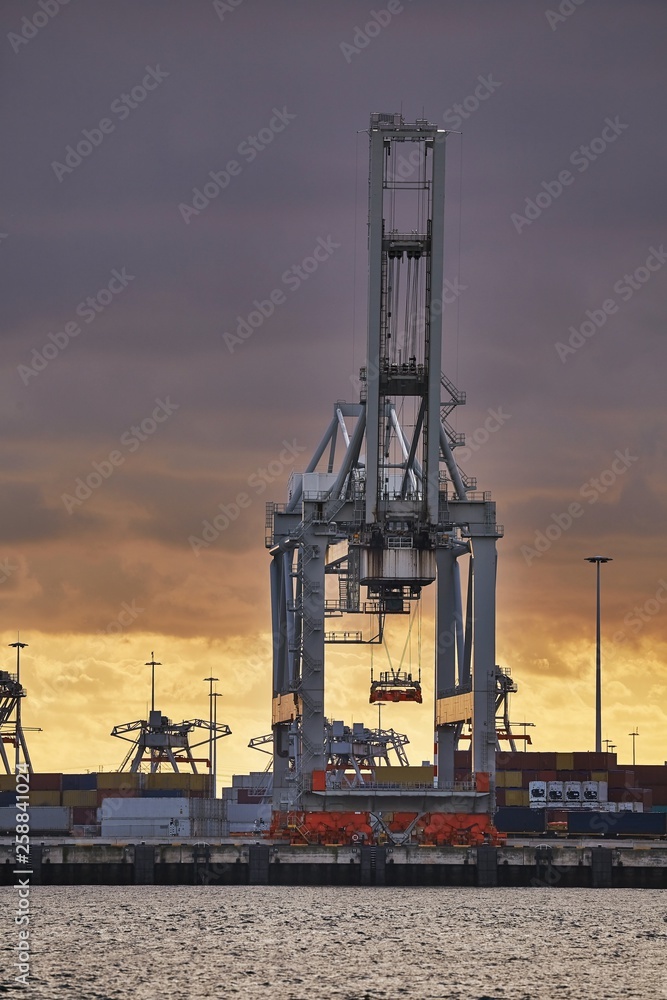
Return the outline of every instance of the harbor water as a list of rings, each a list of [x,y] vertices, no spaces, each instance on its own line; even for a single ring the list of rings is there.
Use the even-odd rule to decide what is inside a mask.
[[[36,996],[43,1000],[160,1000],[167,996],[195,1000],[228,997],[268,1000],[543,1000],[608,1000],[667,996],[667,894],[658,890],[380,888],[280,887],[206,887],[35,887],[30,890],[30,976],[27,986],[15,982],[18,934],[14,919],[16,889],[0,889],[3,928],[0,937],[0,997]]]

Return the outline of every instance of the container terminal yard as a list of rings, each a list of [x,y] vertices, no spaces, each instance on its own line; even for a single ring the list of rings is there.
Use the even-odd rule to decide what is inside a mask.
[[[269,558],[273,644],[271,729],[249,744],[270,757],[266,770],[235,776],[220,798],[214,797],[218,742],[232,733],[217,717],[211,677],[209,718],[174,722],[155,707],[154,654],[149,718],[115,725],[112,735],[130,744],[119,771],[77,774],[36,773],[32,767],[20,706],[27,693],[20,680],[21,642],[16,642],[16,672],[0,671],[0,875],[4,885],[14,880],[19,826],[29,828],[32,882],[47,884],[292,884],[667,887],[667,765],[626,765],[602,748],[598,696],[595,752],[530,753],[531,738],[512,729],[509,696],[518,689],[509,671],[495,663],[496,543],[504,536],[491,495],[459,468],[454,454],[464,441],[449,417],[466,399],[441,368],[441,290],[443,283],[446,131],[422,118],[410,123],[393,114],[371,114],[368,234],[369,269],[367,350],[356,402],[336,401],[323,424],[321,440],[304,470],[290,476],[286,502],[266,504],[265,537]],[[435,589],[433,761],[411,767],[407,755],[408,736],[393,730],[325,717],[326,647],[383,646],[388,615],[405,625],[406,648],[415,622],[422,628],[420,598],[429,585]],[[369,705],[424,701],[420,676],[400,662],[371,675]]]

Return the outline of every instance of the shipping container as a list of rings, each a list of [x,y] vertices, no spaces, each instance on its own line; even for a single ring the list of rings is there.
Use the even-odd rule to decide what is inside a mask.
[[[519,789],[505,789],[505,798],[506,806],[511,807],[525,807],[529,805],[529,793],[527,790]]]
[[[545,810],[541,809],[521,808],[506,808],[497,809],[494,818],[494,825],[500,832],[509,833],[542,833],[546,831],[545,818]]]
[[[0,791],[0,807],[7,806],[12,806],[16,804],[16,793],[12,791]]]
[[[189,790],[187,790],[185,795],[183,789],[173,788],[164,788],[162,789],[145,789],[140,792],[140,798],[189,798],[190,796]]]
[[[564,786],[562,781],[551,781],[547,783],[547,802],[550,804],[559,805],[564,802]]]
[[[98,794],[96,790],[63,790],[62,795],[62,805],[67,806],[89,808],[93,808],[93,811],[97,806],[97,796]]]
[[[501,807],[506,805],[506,789],[502,788],[496,788],[495,796],[496,806]]]
[[[597,804],[600,800],[599,789],[599,782],[595,781],[586,781],[582,783],[581,790],[581,801],[585,803],[589,803],[593,802]]]
[[[556,769],[551,770],[546,769],[537,772],[537,779],[535,780],[545,781],[545,782],[558,780],[558,773]]]
[[[522,789],[528,790],[530,786],[531,782],[539,780],[539,771],[535,770],[524,770],[522,773]]]
[[[504,786],[507,789],[511,788],[514,789],[522,789],[522,771],[513,771],[507,770],[504,774],[505,779]]]
[[[29,809],[29,817],[30,835],[40,834],[44,835],[49,834],[60,835],[69,833],[71,826],[72,811],[69,807],[55,806],[39,806]],[[16,807],[7,806],[0,808],[0,833],[5,834],[9,833],[14,834],[16,825]]]
[[[635,775],[633,770],[625,769],[617,769],[608,771],[608,783],[610,789],[635,787]]]
[[[210,794],[212,790],[212,777],[208,774],[192,774],[190,777],[190,787],[191,791],[197,791]]]
[[[138,773],[126,772],[99,772],[97,775],[97,786],[98,790],[108,789],[121,790],[139,789],[143,775]]]
[[[663,806],[667,806],[667,786],[655,785],[652,788],[652,798],[654,808],[656,805]]]
[[[97,824],[97,811],[96,807],[91,808],[77,807],[76,806],[72,808],[72,822],[74,826],[88,826]]]
[[[667,787],[667,766],[659,765],[636,765],[634,768],[637,783],[646,787],[652,787],[659,785]]]
[[[575,803],[579,803],[582,799],[582,783],[579,781],[566,781],[564,787],[564,799],[566,804],[570,805]]]
[[[81,774],[63,774],[62,779],[62,791],[88,791],[97,789],[97,773],[83,773]]]
[[[175,789],[190,790],[190,779],[194,776],[189,773],[164,772],[148,774],[143,776],[143,788],[151,790],[160,789]]]
[[[556,752],[556,770],[561,771],[566,770],[570,771],[574,770],[574,752]]]
[[[102,821],[112,818],[116,819],[139,820],[159,820],[190,816],[190,799],[182,797],[155,797],[147,798],[141,797],[115,798],[107,797],[98,811],[98,819]]]
[[[591,780],[601,782],[608,782],[608,771],[591,770]]]
[[[30,807],[45,806],[61,806],[61,791],[36,790],[31,787],[29,794],[29,801]]]
[[[13,774],[0,774],[0,792],[9,791],[15,791],[16,785],[16,776]]]
[[[547,783],[543,781],[531,781],[529,788],[529,804],[533,807],[540,804],[543,808],[546,803]]]
[[[39,791],[61,791],[63,774],[59,773],[39,773],[35,772],[30,775],[29,782],[31,789]]]
[[[191,822],[189,818],[171,819],[166,818],[153,820],[137,818],[120,820],[110,819],[101,821],[101,837],[112,839],[133,839],[138,840],[152,839],[167,840],[180,837],[190,838],[191,834]]]
[[[593,813],[585,811],[568,813],[568,832],[593,836],[650,836],[659,837],[664,836],[667,831],[667,813],[646,813],[624,812],[615,814]]]

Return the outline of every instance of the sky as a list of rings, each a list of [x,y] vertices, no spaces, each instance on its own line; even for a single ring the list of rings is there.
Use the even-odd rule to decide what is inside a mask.
[[[339,399],[357,401],[356,377],[365,349],[368,119],[375,110],[426,118],[448,130],[445,272],[451,300],[444,309],[443,368],[468,399],[453,421],[468,440],[458,462],[495,500],[505,537],[499,542],[497,656],[520,686],[512,705],[513,720],[532,722],[533,749],[594,749],[595,569],[583,559],[597,553],[614,559],[602,568],[603,734],[628,762],[635,727],[638,762],[667,759],[667,602],[665,348],[664,52],[667,10],[661,0],[502,0],[337,1],[295,0],[34,0],[4,0],[0,35],[4,211],[0,224],[3,323],[0,465],[0,604],[5,642],[23,641],[24,718],[36,770],[117,768],[126,748],[108,735],[114,725],[144,717],[150,695],[149,654],[156,652],[158,705],[173,720],[208,717],[206,676],[219,677],[219,717],[233,728],[218,752],[221,776],[265,766],[247,741],[270,730],[269,556],[264,546],[265,501],[284,501],[290,472],[303,470]],[[353,647],[328,657],[326,714],[371,723],[368,650]],[[387,707],[382,721],[410,735],[413,764],[432,756],[432,593],[423,600],[423,706]],[[389,648],[395,661],[404,642],[403,621],[390,627]],[[203,541],[204,524],[223,512],[222,530]],[[300,265],[319,247],[318,267],[307,273]]]

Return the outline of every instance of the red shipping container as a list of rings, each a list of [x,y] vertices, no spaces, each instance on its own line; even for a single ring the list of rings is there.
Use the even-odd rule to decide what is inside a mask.
[[[614,802],[643,802],[644,789],[633,787],[626,787],[624,788],[612,788],[608,789],[608,800]]]
[[[624,770],[609,770],[608,783],[609,788],[622,788],[635,787],[635,775],[634,771],[622,769]]]
[[[658,785],[667,786],[667,766],[659,765],[636,765],[634,768],[637,780],[642,786],[651,787]]]
[[[74,826],[97,825],[97,811],[95,808],[73,807],[72,812],[72,820]]]
[[[504,807],[506,803],[506,796],[504,788],[496,788],[496,805],[499,807]]]
[[[539,771],[535,770],[524,770],[522,773],[522,789],[528,789],[531,782],[539,780]]]
[[[545,781],[553,781],[557,780],[557,772],[554,768],[553,770],[542,770],[538,771],[538,780]]]
[[[29,782],[31,788],[37,791],[61,791],[62,777],[62,773],[34,773],[30,775]]]
[[[652,793],[653,805],[667,806],[667,786],[656,785],[652,789]]]

